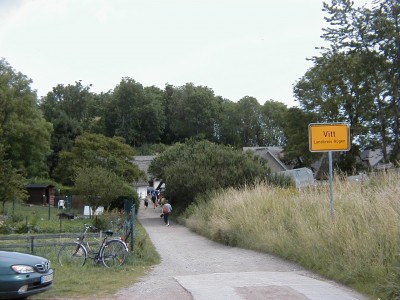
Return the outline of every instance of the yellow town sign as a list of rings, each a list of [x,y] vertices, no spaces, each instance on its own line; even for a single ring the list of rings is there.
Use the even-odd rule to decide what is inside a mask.
[[[311,152],[341,151],[348,151],[350,148],[350,128],[349,124],[343,123],[313,123],[309,125],[309,148]]]

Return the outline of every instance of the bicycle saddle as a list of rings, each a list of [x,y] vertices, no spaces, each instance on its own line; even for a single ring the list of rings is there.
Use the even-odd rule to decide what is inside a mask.
[[[109,230],[104,231],[102,232],[104,233],[108,236],[112,236],[113,235],[113,231]]]

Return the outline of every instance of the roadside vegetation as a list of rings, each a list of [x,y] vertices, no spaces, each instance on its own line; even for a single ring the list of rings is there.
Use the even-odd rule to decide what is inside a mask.
[[[400,197],[400,176],[397,172],[375,175],[365,182],[352,182],[336,179],[334,185],[334,219],[331,218],[329,185],[320,185],[300,191],[292,189],[284,189],[266,184],[260,184],[254,187],[237,190],[232,188],[226,192],[212,194],[208,201],[202,200],[190,206],[181,220],[194,231],[211,239],[228,245],[241,247],[278,255],[300,264],[307,268],[353,288],[376,299],[400,299]]]

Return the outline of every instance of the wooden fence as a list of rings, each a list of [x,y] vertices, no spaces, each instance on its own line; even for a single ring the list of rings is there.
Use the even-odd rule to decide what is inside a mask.
[[[54,247],[61,246],[67,243],[70,243],[76,240],[80,235],[75,233],[64,233],[62,234],[56,234],[34,235],[8,235],[0,236],[0,250],[5,250],[9,251],[13,250],[17,251],[20,250],[23,252],[29,252],[34,255],[35,249],[41,247]],[[101,238],[101,233],[86,233],[86,238]],[[96,242],[92,242],[94,243],[89,244],[96,244]]]
[[[35,249],[41,247],[55,247],[65,245],[63,244],[74,242],[83,233],[59,233],[57,234],[45,234],[9,235],[0,235],[0,250],[12,250],[24,252],[29,252],[34,255]],[[127,241],[125,235],[124,237],[126,242],[130,250],[133,251],[134,247],[136,214],[130,213],[129,221],[125,222],[124,226],[124,230],[129,233],[129,238]],[[99,240],[103,237],[103,232],[97,233],[86,233],[85,236],[89,239],[91,238]],[[98,242],[89,242],[90,245],[98,244]],[[135,211],[135,205],[132,205],[132,211]],[[60,220],[60,231],[61,229],[61,218]]]

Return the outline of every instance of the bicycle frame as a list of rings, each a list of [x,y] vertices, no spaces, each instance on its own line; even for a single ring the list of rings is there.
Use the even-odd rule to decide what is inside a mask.
[[[84,224],[85,226],[85,230],[81,237],[78,238],[78,243],[83,246],[86,250],[87,252],[88,258],[93,259],[93,260],[95,264],[101,262],[102,262],[102,260],[100,256],[100,254],[102,250],[105,246],[107,241],[113,234],[113,232],[108,230],[103,232],[105,235],[97,251],[92,249],[90,245],[89,241],[86,240],[86,234],[88,230],[89,229],[96,230],[96,228],[90,225]]]
[[[92,259],[94,264],[101,263],[106,267],[117,266],[121,266],[127,258],[128,248],[125,242],[120,238],[111,238],[113,232],[109,230],[101,232],[106,234],[99,244],[98,250],[92,250],[91,243],[86,240],[86,234],[89,229],[97,229],[90,225],[85,224],[85,229],[83,233],[75,242],[64,245],[60,250],[58,256],[58,262],[62,265],[66,264],[83,265],[86,263],[87,258]]]

